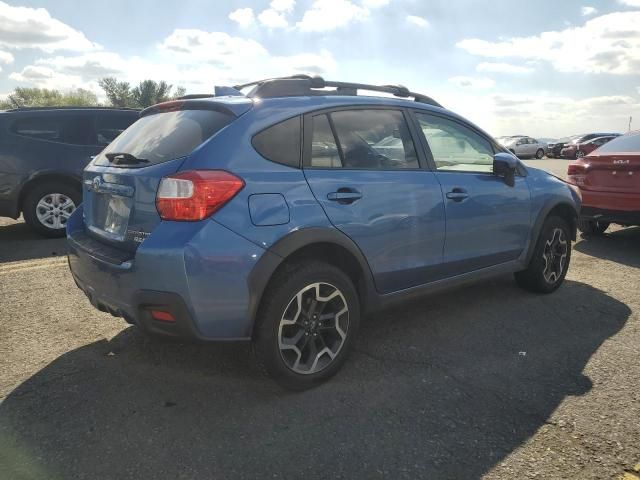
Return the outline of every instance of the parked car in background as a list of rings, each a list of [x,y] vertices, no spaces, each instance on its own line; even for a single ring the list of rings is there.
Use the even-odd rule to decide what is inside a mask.
[[[547,144],[540,142],[536,139],[526,136],[513,136],[504,138],[503,136],[502,145],[518,157],[521,158],[535,158],[540,159],[544,157],[548,148]]]
[[[584,234],[602,234],[612,222],[623,225],[640,225],[640,130],[615,138],[589,154],[569,164],[568,169],[568,180],[580,188],[583,200],[578,227]]]
[[[84,201],[68,222],[69,267],[77,284],[97,308],[124,318],[147,332],[203,340],[253,340],[260,363],[283,385],[293,389],[311,388],[336,373],[347,358],[363,313],[445,286],[512,271],[520,287],[547,294],[559,288],[567,272],[580,202],[577,190],[546,172],[525,166],[479,128],[429,98],[400,87],[329,82],[319,77],[298,76],[235,86],[239,90],[254,87],[245,95],[199,98],[161,104],[143,110],[141,118],[94,159],[84,172]],[[389,93],[393,98],[355,95],[368,90]]]
[[[590,153],[611,140],[617,136],[604,136],[602,137],[597,137],[583,142],[577,143],[572,142],[568,144],[562,149],[561,154],[562,157],[572,159],[581,158]]]
[[[619,136],[619,133],[591,133],[585,134],[575,135],[558,140],[555,144],[549,146],[551,156],[555,158],[568,158],[563,156],[562,151],[568,146],[586,142],[593,139],[601,137],[612,137]]]
[[[82,171],[89,161],[138,118],[139,110],[107,108],[57,108],[47,107],[43,108],[22,108],[0,112],[0,216],[18,218],[22,213],[27,224],[41,234],[51,237],[64,236],[66,223],[71,214],[81,201],[82,195],[81,183]]]

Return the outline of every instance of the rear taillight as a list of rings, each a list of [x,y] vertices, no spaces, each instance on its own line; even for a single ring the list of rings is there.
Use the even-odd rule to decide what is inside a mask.
[[[226,171],[214,170],[195,170],[178,173],[162,179],[159,186],[156,198],[156,208],[162,220],[183,221],[199,221],[211,215],[235,196],[244,186],[244,180]]]
[[[585,184],[586,177],[588,165],[583,163],[573,163],[568,165],[567,173],[567,177],[568,182],[576,185],[581,186]]]

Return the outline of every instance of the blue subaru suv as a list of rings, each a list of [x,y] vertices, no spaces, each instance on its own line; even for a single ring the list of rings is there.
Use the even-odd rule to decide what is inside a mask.
[[[280,384],[291,389],[311,388],[336,373],[345,361],[357,333],[361,318],[368,312],[430,291],[511,271],[520,287],[545,294],[558,289],[567,272],[580,204],[579,193],[564,181],[537,169],[526,167],[479,128],[429,98],[400,86],[380,86],[326,81],[320,77],[294,76],[217,89],[217,95],[196,95],[146,108],[139,119],[100,153],[83,172],[83,203],[68,220],[69,265],[75,281],[96,308],[121,317],[149,333],[208,341],[253,340],[259,361]],[[386,97],[357,95],[364,91],[386,92]]]

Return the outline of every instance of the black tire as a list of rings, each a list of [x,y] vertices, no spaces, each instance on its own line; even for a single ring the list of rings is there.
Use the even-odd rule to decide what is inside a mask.
[[[593,236],[602,235],[606,231],[610,224],[609,222],[602,222],[591,220],[579,219],[577,225],[578,229],[586,236]]]
[[[66,216],[81,204],[82,196],[80,189],[66,183],[60,183],[51,181],[42,183],[32,188],[27,194],[24,201],[22,210],[25,221],[29,226],[41,235],[52,238],[64,237],[66,233]],[[48,196],[52,196],[58,194],[63,198],[70,199],[73,203],[73,207],[68,207],[58,213],[57,217],[54,216],[51,224],[47,225],[45,219],[44,223],[38,217],[38,211],[43,209],[37,205]],[[60,219],[54,224],[53,219]],[[55,225],[61,225],[57,229]]]
[[[264,300],[258,312],[254,334],[254,349],[259,364],[275,381],[285,388],[298,391],[315,387],[336,374],[345,362],[358,330],[360,319],[359,298],[351,279],[341,270],[329,264],[317,261],[308,261],[287,265],[273,277],[264,295]],[[320,284],[322,288],[334,287],[342,296],[324,304],[318,303],[320,307],[319,314],[329,307],[342,310],[342,304],[346,302],[347,312],[334,317],[334,322],[341,324],[344,337],[340,340],[334,332],[329,331],[321,332],[322,327],[317,328],[318,339],[315,335],[307,336],[313,330],[302,324],[313,317],[300,314],[296,316],[292,312],[301,311],[296,300],[301,291],[310,288],[298,298],[303,307],[312,303],[306,303],[310,295],[317,299],[313,284]],[[283,337],[286,327],[291,332],[297,332],[291,336],[300,335],[300,342],[296,343],[296,349],[280,350],[281,321],[287,321],[285,315],[297,320],[295,324],[282,327]],[[295,365],[305,359],[306,365],[313,359],[323,359],[324,365],[318,371],[308,367],[304,373],[294,371]],[[329,355],[318,356],[318,347],[321,352],[333,342],[335,358],[331,359]],[[317,311],[314,304],[305,312],[309,313]],[[317,350],[307,350],[300,345],[307,345]],[[305,370],[299,365],[297,370]],[[325,334],[331,337],[326,341]],[[308,355],[303,354],[310,351]]]
[[[542,159],[544,157],[545,153],[543,149],[538,149],[535,155],[536,159]]]
[[[515,273],[515,280],[520,287],[538,293],[550,293],[556,290],[563,282],[569,266],[571,255],[571,231],[569,225],[563,218],[553,216],[547,218],[542,228],[531,259],[527,269],[519,272]],[[560,247],[556,255],[555,244],[556,239],[564,240],[564,246],[559,242]],[[552,256],[551,260],[547,260],[550,254]],[[564,252],[564,258],[562,258],[561,252]],[[562,232],[560,237],[558,230]]]

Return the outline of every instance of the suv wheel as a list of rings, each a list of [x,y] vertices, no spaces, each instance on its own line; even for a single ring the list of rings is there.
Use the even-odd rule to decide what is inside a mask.
[[[606,231],[610,224],[609,222],[602,222],[591,220],[585,220],[579,219],[577,225],[579,230],[585,235],[601,235]]]
[[[543,149],[538,149],[535,155],[536,159],[541,159],[543,158],[545,153]]]
[[[540,293],[550,293],[554,291],[562,284],[567,272],[571,255],[571,236],[569,227],[566,221],[559,217],[549,217],[543,226],[535,247],[534,252],[527,269],[515,274],[516,281],[519,286],[528,290]]]
[[[51,182],[47,182],[33,188],[26,196],[23,207],[23,215],[27,224],[39,233],[48,237],[61,237],[65,235],[66,224],[71,214],[81,202],[81,194],[79,190],[68,185]]]
[[[346,359],[358,329],[360,313],[358,296],[350,278],[338,268],[321,262],[297,263],[275,275],[265,293],[265,301],[258,314],[254,342],[258,360],[267,372],[283,387],[294,390],[303,390],[316,386],[336,374]]]

